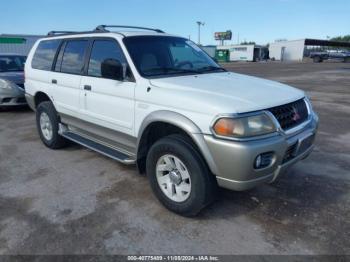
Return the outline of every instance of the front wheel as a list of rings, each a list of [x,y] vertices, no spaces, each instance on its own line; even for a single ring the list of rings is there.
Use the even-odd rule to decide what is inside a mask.
[[[188,216],[195,216],[202,209],[212,201],[215,193],[216,187],[215,177],[211,174],[202,158],[192,144],[179,136],[168,136],[157,141],[151,148],[147,156],[147,162],[146,164],[147,172],[153,192],[162,204],[170,210],[181,215]]]

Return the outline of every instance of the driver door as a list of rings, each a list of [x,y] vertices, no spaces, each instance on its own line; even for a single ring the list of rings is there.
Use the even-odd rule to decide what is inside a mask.
[[[82,77],[80,88],[81,89],[80,102],[80,108],[85,120],[98,126],[103,127],[132,135],[134,127],[134,93],[136,84],[130,76],[124,80],[116,80],[111,71],[107,72],[103,67],[104,61],[119,61],[123,66],[125,71],[127,67],[127,61],[119,44],[116,40],[103,38],[97,39],[93,40],[86,75]]]

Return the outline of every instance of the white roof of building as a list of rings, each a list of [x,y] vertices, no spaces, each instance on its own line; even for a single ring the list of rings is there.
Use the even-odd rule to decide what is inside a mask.
[[[40,38],[45,36],[43,35],[37,35],[21,34],[10,34],[2,33],[4,34],[0,34],[0,37],[18,38],[22,37],[23,38]]]

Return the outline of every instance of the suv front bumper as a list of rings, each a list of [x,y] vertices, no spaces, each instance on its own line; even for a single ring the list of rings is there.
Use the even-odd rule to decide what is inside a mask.
[[[27,103],[25,99],[24,90],[23,90],[18,87],[19,88],[7,89],[1,89],[0,92],[0,107],[4,107],[17,106],[26,105]]]
[[[269,138],[244,142],[218,139],[211,135],[205,135],[204,138],[215,163],[217,172],[215,175],[219,186],[232,190],[241,191],[252,188],[262,183],[266,183],[273,182],[279,175],[283,173],[292,165],[300,160],[305,158],[310,154],[314,147],[313,143],[318,127],[318,116],[313,113],[310,123],[301,130],[294,134],[288,136],[283,134],[279,134]],[[269,152],[273,153],[272,161],[270,165],[261,169],[255,169],[254,164],[257,156]],[[286,156],[293,148],[294,150],[292,157],[286,158]],[[309,138],[306,147],[302,144],[305,138]]]

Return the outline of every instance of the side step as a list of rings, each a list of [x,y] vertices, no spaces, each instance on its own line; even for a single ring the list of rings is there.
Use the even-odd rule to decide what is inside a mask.
[[[135,160],[133,159],[129,156],[115,149],[96,142],[82,136],[78,134],[68,131],[64,132],[60,133],[62,134],[59,134],[67,139],[79,144],[92,150],[102,154],[120,162],[130,165],[135,163]]]

